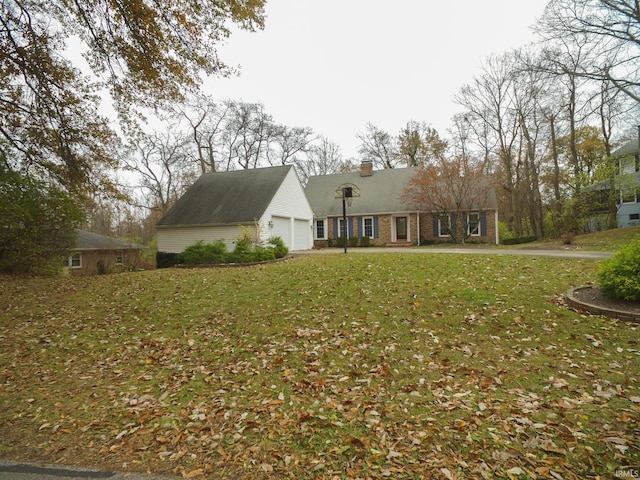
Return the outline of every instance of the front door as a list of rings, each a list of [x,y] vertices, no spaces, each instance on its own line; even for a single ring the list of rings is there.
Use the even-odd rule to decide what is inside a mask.
[[[396,217],[396,241],[407,241],[407,217]]]

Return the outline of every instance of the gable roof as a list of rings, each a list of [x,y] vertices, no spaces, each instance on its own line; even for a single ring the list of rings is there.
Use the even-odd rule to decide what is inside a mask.
[[[195,182],[157,224],[158,227],[177,226],[220,225],[247,224],[261,218],[292,167],[292,165],[283,166],[203,174]]]
[[[336,198],[336,192],[343,184],[353,184],[359,191],[360,196],[353,198],[352,205],[347,208],[347,214],[352,215],[358,215],[416,211],[415,208],[400,202],[400,196],[405,189],[409,180],[416,171],[415,167],[395,169],[376,170],[370,176],[361,176],[360,172],[315,176],[309,178],[305,191],[315,216],[342,216],[342,206],[341,197]]]
[[[90,232],[79,230],[77,233],[77,241],[76,246],[73,250],[80,250],[84,251],[91,250],[114,250],[137,249],[145,248],[141,245],[123,241],[110,237]]]
[[[636,154],[640,152],[640,139],[636,138],[627,142],[619,148],[612,153],[612,156],[618,157],[623,156],[632,155]]]
[[[358,188],[360,196],[353,198],[352,205],[347,208],[347,215],[362,215],[387,214],[401,212],[412,212],[419,211],[418,207],[402,203],[400,198],[413,175],[417,173],[418,168],[414,167],[405,168],[377,170],[370,176],[362,176],[358,172],[310,177],[305,190],[314,213],[315,217],[334,216],[342,216],[342,206],[341,197],[336,198],[336,192],[342,185],[351,184]],[[497,200],[494,188],[489,188],[484,205],[473,206],[474,209],[497,209]]]

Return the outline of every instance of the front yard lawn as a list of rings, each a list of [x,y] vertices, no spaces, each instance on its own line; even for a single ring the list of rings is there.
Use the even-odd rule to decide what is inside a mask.
[[[596,280],[597,262],[506,256],[386,254],[308,255],[275,264],[236,268],[174,269],[81,278],[0,278],[0,458],[176,474],[191,478],[462,478],[555,479],[610,478],[621,466],[640,465],[640,354],[637,325],[582,315],[566,308],[561,298],[568,288]]]

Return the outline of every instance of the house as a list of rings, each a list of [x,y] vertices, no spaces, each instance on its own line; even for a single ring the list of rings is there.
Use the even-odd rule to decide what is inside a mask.
[[[611,196],[611,180],[604,180],[586,188],[583,195],[590,209],[587,227],[589,231],[598,231],[606,228],[610,225],[609,218],[615,213],[617,227],[624,227],[640,225],[640,126],[637,138],[627,142],[612,153],[614,192]]]
[[[236,239],[242,235],[244,229],[250,229],[263,241],[279,235],[290,251],[311,249],[312,245],[312,211],[299,178],[294,168],[290,165],[284,166],[202,174],[156,225],[158,249],[159,253],[175,254],[183,252],[187,247],[199,241],[206,243],[224,240],[229,250],[234,249]]]
[[[450,241],[451,237],[445,225],[449,220],[434,212],[424,212],[401,201],[401,196],[417,168],[389,169],[374,171],[372,162],[362,162],[359,172],[310,177],[305,190],[314,213],[314,243],[315,247],[340,246],[339,238],[344,238],[344,225],[342,196],[345,191],[351,194],[351,203],[346,208],[346,229],[348,238],[366,238],[365,244],[382,246],[407,245]],[[491,190],[485,205],[479,205],[469,212],[457,212],[465,215],[469,235],[468,242],[498,243],[496,194]]]
[[[134,270],[140,262],[140,251],[144,246],[85,231],[78,230],[76,247],[70,250],[71,255],[64,260],[64,266],[72,275],[92,275]]]
[[[612,153],[615,163],[615,180],[616,188],[619,192],[619,196],[617,202],[617,223],[618,227],[624,227],[634,225],[640,225],[640,127],[638,127],[638,138],[628,142]]]

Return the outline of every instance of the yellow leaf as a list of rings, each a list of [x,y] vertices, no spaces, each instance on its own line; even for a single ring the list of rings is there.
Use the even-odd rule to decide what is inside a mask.
[[[188,479],[195,478],[195,477],[203,475],[204,473],[203,469],[199,468],[186,473],[184,471],[182,474],[183,478]]]

